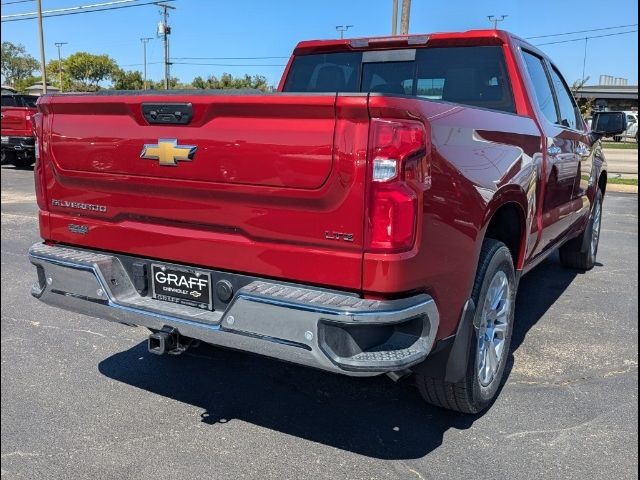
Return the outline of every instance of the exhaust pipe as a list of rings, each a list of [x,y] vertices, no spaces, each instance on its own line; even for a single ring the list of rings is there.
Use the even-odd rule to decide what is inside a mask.
[[[180,336],[177,330],[165,328],[157,332],[152,333],[148,338],[148,352],[158,355],[170,354],[174,355],[178,355],[186,351],[193,342],[193,339],[186,337]]]

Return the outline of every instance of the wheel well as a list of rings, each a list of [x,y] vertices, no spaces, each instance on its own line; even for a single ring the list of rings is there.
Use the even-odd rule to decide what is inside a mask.
[[[507,203],[499,208],[492,217],[486,231],[485,238],[491,238],[503,242],[509,249],[512,256],[515,268],[518,268],[518,264],[523,244],[524,232],[524,218],[520,206],[514,203]]]
[[[603,170],[599,177],[598,184],[598,185],[604,197],[605,191],[606,193],[607,179],[607,172]]]

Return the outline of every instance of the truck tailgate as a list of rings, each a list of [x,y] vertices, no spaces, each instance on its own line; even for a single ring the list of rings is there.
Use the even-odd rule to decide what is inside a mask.
[[[1,113],[2,117],[1,124],[2,135],[30,136],[32,132],[31,121],[31,116],[35,113],[36,109],[25,107],[12,107],[2,107]]]
[[[48,96],[40,100],[41,167],[44,175],[47,231],[49,240],[170,261],[351,289],[361,288],[365,175],[368,128],[367,96],[207,94],[181,95],[111,95]],[[143,114],[143,105],[191,104],[192,117],[188,124],[150,124]]]

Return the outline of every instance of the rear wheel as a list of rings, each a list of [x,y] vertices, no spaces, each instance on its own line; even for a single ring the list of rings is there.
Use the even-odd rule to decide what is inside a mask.
[[[513,325],[516,285],[513,262],[509,249],[501,242],[491,239],[485,239],[482,249],[472,297],[477,306],[473,321],[475,334],[470,344],[470,350],[464,379],[456,383],[448,382],[442,378],[431,378],[418,372],[416,376],[416,383],[423,397],[427,402],[440,407],[465,413],[477,413],[489,407],[496,396],[502,383],[510,348]]]
[[[2,165],[9,164],[13,164],[16,158],[15,152],[7,150],[8,149],[2,149],[1,152],[0,164]]]
[[[10,163],[14,165],[16,168],[21,169],[25,169],[30,168],[32,164],[33,166],[34,160],[31,156],[23,157],[18,157],[16,156]]]
[[[589,270],[595,266],[599,242],[602,217],[602,202],[603,198],[602,191],[598,190],[596,194],[589,221],[583,233],[578,237],[564,244],[560,249],[560,257],[561,263],[564,267],[585,270]]]

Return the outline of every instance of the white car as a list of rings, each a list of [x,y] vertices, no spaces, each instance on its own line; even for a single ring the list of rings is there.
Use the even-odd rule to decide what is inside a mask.
[[[623,139],[632,139],[638,141],[638,112],[625,112],[627,116],[627,120],[628,126],[626,131],[622,135],[614,137],[615,142],[619,142]]]

